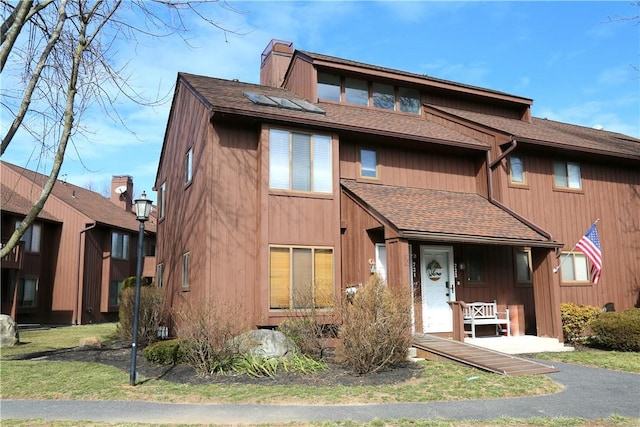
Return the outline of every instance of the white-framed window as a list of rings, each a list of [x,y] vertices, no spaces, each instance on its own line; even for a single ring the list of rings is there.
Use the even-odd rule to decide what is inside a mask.
[[[158,218],[160,219],[164,218],[165,214],[166,198],[166,182],[163,182],[160,187],[158,193]]]
[[[332,158],[331,137],[323,135],[316,135],[274,129],[270,130],[269,168],[269,184],[271,189],[324,193],[332,193],[333,189],[332,170]]]
[[[375,150],[362,148],[360,151],[360,162],[361,168],[360,173],[361,177],[370,178],[378,178],[377,163],[377,154]]]
[[[39,253],[41,240],[42,226],[38,223],[32,223],[32,225],[27,229],[23,235],[20,240],[24,242],[24,248],[26,252]],[[15,228],[18,228],[22,221],[16,221]]]
[[[557,188],[581,189],[581,179],[580,164],[575,162],[555,161],[553,162],[554,172],[554,183]]]
[[[193,174],[193,150],[194,149],[190,148],[189,149],[185,155],[184,165],[185,173],[185,184],[188,184],[192,182]]]
[[[188,290],[190,286],[189,277],[190,252],[185,252],[184,254],[183,252],[182,263],[182,289],[184,290]]]
[[[109,307],[115,307],[119,306],[119,300],[120,292],[122,288],[123,281],[111,280],[109,287],[109,296],[108,303]]]
[[[17,305],[20,307],[37,307],[38,282],[38,278],[20,278],[18,282],[18,298]]]
[[[516,184],[526,184],[526,179],[524,166],[524,162],[522,157],[517,155],[512,155],[509,157],[510,177],[510,182]]]
[[[163,282],[164,264],[160,262],[157,266],[156,279],[156,285],[158,288],[162,288],[164,283]]]
[[[111,249],[111,258],[129,260],[129,236],[130,235],[114,231],[112,232]]]
[[[573,282],[588,283],[590,279],[589,276],[589,268],[587,258],[583,253],[577,252],[572,252],[570,253],[563,253],[561,260],[562,282]]]
[[[333,249],[324,247],[278,246],[271,246],[269,256],[269,309],[294,309],[329,308],[334,306],[334,272]]]
[[[516,280],[518,284],[531,284],[532,280],[531,259],[529,250],[517,249],[515,252],[516,276]]]

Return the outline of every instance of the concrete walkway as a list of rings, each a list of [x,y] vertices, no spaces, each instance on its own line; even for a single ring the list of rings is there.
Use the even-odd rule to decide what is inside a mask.
[[[561,371],[547,375],[552,379],[564,385],[565,389],[558,394],[520,398],[443,402],[348,405],[267,405],[231,404],[176,404],[124,401],[58,401],[4,400],[0,401],[0,419],[32,419],[107,422],[137,422],[167,424],[246,424],[300,422],[298,423],[347,420],[363,422],[379,419],[466,419],[489,420],[504,416],[516,418],[545,417],[580,417],[588,419],[606,418],[615,415],[640,419],[640,375],[605,370],[561,363],[553,363]]]

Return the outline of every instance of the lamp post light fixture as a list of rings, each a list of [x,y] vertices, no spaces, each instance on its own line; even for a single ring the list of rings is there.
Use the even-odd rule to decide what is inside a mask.
[[[144,222],[148,220],[151,211],[152,201],[147,198],[143,190],[142,196],[134,201],[136,218],[140,222],[137,252],[137,262],[136,271],[135,294],[134,310],[133,319],[133,338],[131,356],[130,385],[135,387],[136,377],[136,362],[137,352],[138,330],[138,325],[141,285],[144,233]]]

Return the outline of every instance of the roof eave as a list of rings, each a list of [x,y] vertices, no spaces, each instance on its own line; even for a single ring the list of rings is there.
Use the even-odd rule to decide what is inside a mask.
[[[522,239],[513,239],[501,237],[470,235],[464,235],[445,233],[426,232],[411,230],[400,230],[400,235],[405,238],[410,239],[432,240],[441,242],[458,243],[465,243],[486,244],[507,246],[528,247],[553,248],[562,248],[564,243],[549,241]]]

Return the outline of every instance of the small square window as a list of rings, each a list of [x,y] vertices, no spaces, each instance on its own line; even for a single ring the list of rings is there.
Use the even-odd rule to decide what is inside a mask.
[[[187,152],[185,156],[185,184],[187,184],[191,183],[192,179],[193,169],[193,151],[191,147]]]
[[[511,183],[520,184],[526,184],[525,176],[524,163],[522,157],[513,155],[509,157],[510,175],[510,179]]]
[[[374,107],[389,110],[395,110],[395,91],[392,85],[383,84],[374,82],[372,85],[373,89],[373,103]]]
[[[361,177],[372,178],[377,178],[377,156],[375,150],[367,149],[361,149],[360,153],[361,173]]]
[[[560,188],[581,189],[581,175],[579,163],[559,161],[554,161],[554,182],[556,187]]]
[[[323,73],[318,73],[318,87],[317,87],[319,99],[335,101],[339,102],[341,97],[341,80],[340,76]]]
[[[368,82],[364,80],[357,79],[351,78],[345,78],[345,98],[347,103],[355,104],[357,105],[368,106],[369,102]]]

